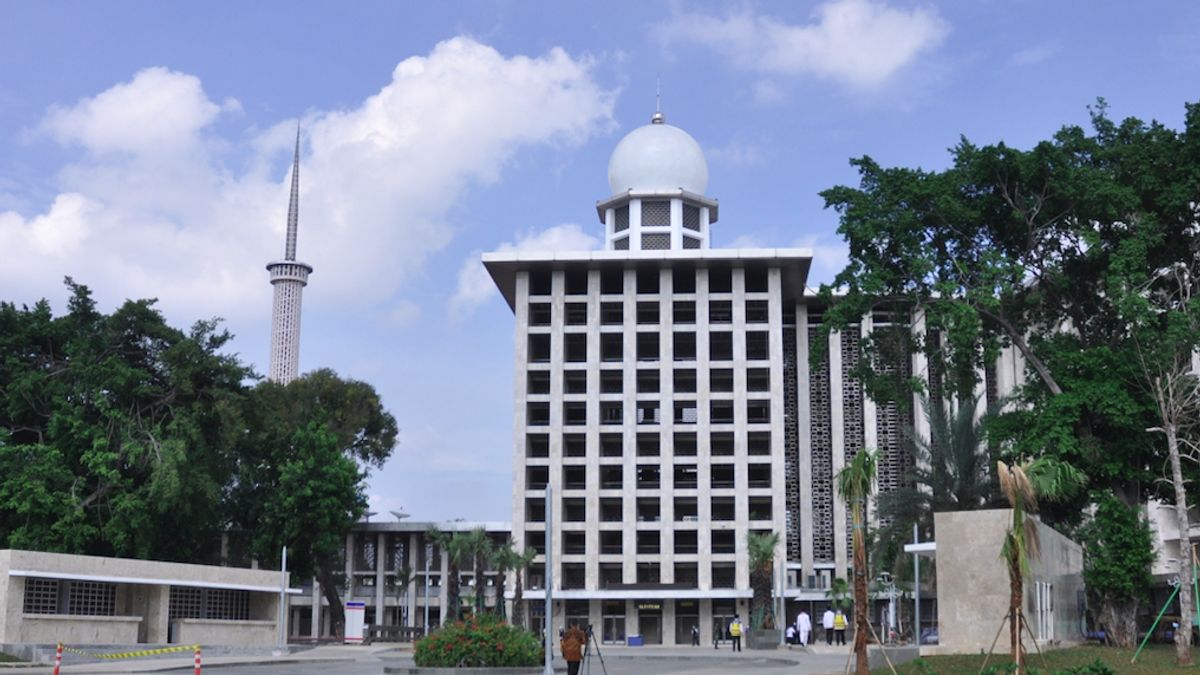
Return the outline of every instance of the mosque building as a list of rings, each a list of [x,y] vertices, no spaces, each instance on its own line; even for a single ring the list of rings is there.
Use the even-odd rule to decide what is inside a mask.
[[[822,306],[805,288],[812,255],[808,249],[718,249],[710,246],[719,215],[718,201],[708,195],[708,165],[696,140],[658,114],[619,141],[608,164],[609,196],[595,205],[604,233],[603,251],[487,252],[482,260],[515,317],[515,390],[512,534],[516,547],[537,549],[525,596],[537,630],[544,620],[545,552],[551,552],[555,624],[590,623],[605,643],[639,634],[647,644],[689,644],[691,628],[698,625],[705,645],[735,613],[747,618],[751,591],[746,536],[753,532],[779,534],[776,577],[791,610],[806,601],[823,602],[833,577],[845,577],[849,562],[848,513],[835,493],[834,476],[861,448],[879,449],[878,487],[882,492],[899,486],[907,467],[901,429],[914,424],[912,408],[871,401],[853,375],[862,336],[876,330],[908,329],[908,317],[896,326],[888,315],[864,316],[858,327],[825,337],[820,331]],[[1009,357],[1007,369],[988,369],[988,393],[1010,390],[1020,372]],[[902,375],[926,370],[920,354],[893,365]],[[810,345],[817,339],[830,340],[822,361],[810,364]],[[552,490],[552,513],[545,513],[546,488]],[[547,541],[545,519],[555,525]]]

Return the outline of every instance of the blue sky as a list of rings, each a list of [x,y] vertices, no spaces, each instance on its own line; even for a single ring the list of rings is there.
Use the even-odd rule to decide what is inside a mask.
[[[291,138],[298,120],[304,128],[299,257],[316,267],[305,295],[301,368],[328,367],[376,385],[402,430],[390,464],[370,480],[373,506],[380,511],[402,507],[418,519],[510,519],[511,513],[513,330],[511,314],[478,265],[479,252],[509,247],[578,249],[599,244],[594,202],[607,197],[606,162],[617,141],[653,113],[656,78],[668,121],[689,131],[707,152],[710,196],[722,201],[713,245],[803,246],[814,249],[813,282],[828,280],[844,260],[835,214],[823,210],[819,190],[857,179],[846,160],[866,153],[884,164],[942,168],[959,137],[1028,147],[1067,123],[1087,123],[1087,106],[1103,95],[1115,117],[1135,116],[1177,126],[1200,81],[1200,4],[1187,1],[1104,2],[833,0],[824,3],[298,2],[7,2],[0,6],[0,298],[26,304],[45,296],[62,309],[64,274],[90,285],[107,309],[130,297],[153,297],[176,326],[219,315],[237,336],[233,349],[265,372],[271,296],[263,264],[282,255]]]

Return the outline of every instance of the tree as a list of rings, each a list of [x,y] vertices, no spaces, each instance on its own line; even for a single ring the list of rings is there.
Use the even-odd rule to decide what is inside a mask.
[[[1147,595],[1151,585],[1150,569],[1155,557],[1153,535],[1140,507],[1127,505],[1110,493],[1102,492],[1095,496],[1096,510],[1078,534],[1084,549],[1084,581],[1090,595],[1098,600],[1095,605],[1099,607],[1097,622],[1116,646],[1132,650],[1137,644],[1137,621],[1141,600]]]
[[[474,613],[478,616],[484,613],[486,599],[484,573],[486,565],[490,559],[493,546],[484,529],[480,527],[472,530],[464,535],[465,552],[467,559],[473,565],[474,589]],[[503,598],[499,598],[499,602],[503,602]]]
[[[852,523],[854,614],[855,622],[854,651],[856,655],[856,674],[867,675],[869,671],[867,651],[867,638],[869,629],[868,584],[868,573],[866,546],[866,517],[867,501],[873,490],[876,471],[876,453],[865,449],[855,454],[852,460],[839,471],[836,477],[838,492],[844,502],[851,507]]]
[[[461,609],[461,564],[471,560],[472,546],[468,533],[460,532],[445,532],[431,526],[427,534],[436,544],[447,561],[447,576],[446,580],[447,592],[447,610],[442,618],[443,623],[459,620]]]
[[[949,394],[967,395],[1001,347],[1012,345],[1023,357],[1032,378],[1018,393],[1020,406],[1002,416],[995,430],[1007,436],[1016,455],[1038,456],[1048,452],[1086,471],[1095,483],[1110,487],[1129,505],[1152,493],[1153,471],[1166,449],[1143,438],[1157,411],[1147,395],[1128,385],[1137,370],[1127,329],[1108,283],[1136,246],[1144,270],[1159,270],[1190,255],[1195,238],[1193,209],[1200,156],[1200,105],[1188,104],[1183,132],[1131,118],[1118,125],[1108,118],[1103,100],[1092,111],[1091,132],[1070,125],[1027,151],[1000,144],[980,147],[964,139],[952,150],[953,166],[940,172],[881,167],[867,156],[852,161],[862,176],[859,188],[840,186],[822,192],[828,206],[837,210],[850,251],[848,266],[821,293],[833,306],[824,314],[823,331],[844,330],[874,308],[913,313],[919,327],[910,338],[914,349],[923,349]],[[873,358],[862,358],[858,373],[870,391],[881,390],[886,379]],[[880,352],[886,334],[863,342],[868,354]],[[1082,504],[1068,504],[1059,515],[1078,517]],[[927,386],[931,383],[890,383],[894,386]]]
[[[535,549],[525,549],[514,558],[512,568],[515,574],[512,622],[513,626],[525,627],[525,608],[523,598],[523,578],[531,564],[538,554]]]
[[[366,511],[365,482],[370,468],[382,466],[395,443],[397,426],[370,384],[341,378],[328,369],[311,372],[285,385],[264,381],[248,393],[242,413],[247,429],[238,442],[235,480],[229,490],[230,522],[234,528],[249,533],[252,553],[260,563],[275,564],[282,546],[287,545],[294,572],[302,576],[315,574],[329,608],[334,632],[340,634],[345,615],[338,590],[342,566],[340,562],[346,534]],[[262,527],[270,518],[277,518],[278,527]]]
[[[340,635],[345,620],[337,590],[340,578],[336,573],[335,563],[344,549],[346,533],[366,511],[367,499],[363,490],[365,474],[354,460],[345,456],[336,436],[319,423],[311,421],[308,427],[295,433],[291,442],[277,458],[275,479],[276,496],[262,503],[254,543],[255,548],[261,550],[267,540],[286,543],[290,552],[289,562],[292,572],[302,577],[315,576],[329,605],[335,633]]]
[[[1180,619],[1175,639],[1178,665],[1191,665],[1191,632],[1195,600],[1190,583],[1196,572],[1190,549],[1188,505],[1186,487],[1181,459],[1185,449],[1190,449],[1194,458],[1198,447],[1194,433],[1200,426],[1200,373],[1196,358],[1200,343],[1200,294],[1196,294],[1195,279],[1200,267],[1200,205],[1192,218],[1192,230],[1196,235],[1191,243],[1192,260],[1173,264],[1153,272],[1148,279],[1144,278],[1145,263],[1131,265],[1128,281],[1139,282],[1122,284],[1121,306],[1134,343],[1144,385],[1156,407],[1157,423],[1146,431],[1163,435],[1166,441],[1177,528],[1181,535],[1178,556]],[[1141,263],[1140,252],[1135,248],[1132,256]]]
[[[1038,458],[1019,465],[1008,465],[1001,461],[997,461],[997,472],[1001,489],[1012,509],[1011,524],[1005,533],[1001,551],[1010,579],[1010,609],[1008,618],[1010,629],[1011,655],[1019,673],[1024,671],[1021,641],[1024,618],[1022,609],[1024,593],[1023,576],[1029,573],[1029,561],[1040,556],[1040,542],[1037,519],[1031,517],[1039,511],[1039,500],[1054,501],[1068,497],[1086,483],[1086,477],[1072,466],[1050,458]]]
[[[523,571],[533,559],[533,555],[525,555],[531,552],[520,553],[514,547],[512,539],[508,538],[498,545],[494,547],[491,553],[491,563],[497,574],[497,602],[496,613],[503,621],[507,616],[506,586],[508,572],[515,571],[517,579],[517,589],[514,594],[513,624],[518,626],[517,617],[518,613],[516,608],[520,598],[520,578]]]
[[[830,600],[831,606],[835,609],[842,609],[846,606],[848,598],[852,595],[850,586],[846,579],[839,577],[834,577],[831,582],[830,588],[826,590],[825,596]]]
[[[398,605],[398,611],[400,615],[400,621],[402,626],[407,626],[407,607],[404,601],[406,594],[414,579],[413,569],[408,565],[404,565],[396,574],[393,581],[397,591],[397,601],[405,604]]]
[[[216,320],[196,322],[188,332],[169,326],[150,300],[126,301],[111,314],[100,312],[88,288],[68,278],[64,281],[70,294],[66,314],[55,317],[46,300],[28,308],[0,302],[0,546],[73,553],[193,561],[211,558],[224,524],[222,496],[231,476],[233,447],[243,428],[240,412],[250,371],[233,356],[220,353],[230,338]]]
[[[750,582],[753,593],[750,610],[751,628],[775,629],[775,622],[772,593],[773,587],[775,553],[780,539],[779,534],[774,532],[768,533],[749,532],[747,536],[747,546],[750,571]]]
[[[895,490],[879,495],[877,502],[880,520],[884,523],[877,534],[876,555],[886,570],[897,559],[903,543],[909,540],[913,523],[919,524],[927,533],[933,531],[933,513],[987,508],[999,499],[995,478],[989,470],[991,453],[985,441],[984,427],[988,420],[988,415],[977,417],[978,399],[970,397],[961,400],[937,401],[924,400],[923,407],[931,434],[927,441],[910,430],[906,433],[907,448],[913,459],[905,484]]]

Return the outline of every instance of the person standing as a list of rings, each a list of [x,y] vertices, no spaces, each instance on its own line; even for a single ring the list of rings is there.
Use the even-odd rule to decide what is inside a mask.
[[[572,624],[570,628],[564,633],[561,639],[560,646],[564,660],[568,663],[568,675],[578,675],[583,657],[583,649],[587,642],[587,637],[577,624]]]
[[[731,651],[739,652],[742,651],[741,646],[741,639],[744,627],[740,619],[739,615],[735,613],[734,617],[729,626],[729,631],[731,638]]]
[[[691,629],[691,638],[693,646],[700,646],[700,633],[697,625],[693,625]]]
[[[836,614],[834,620],[834,629],[836,633],[837,640],[837,644],[841,646],[845,646],[845,631],[848,623],[845,615],[841,609],[839,609]]]
[[[822,617],[822,625],[826,640],[828,646],[833,644],[833,634],[835,618],[834,612],[831,608],[827,608]]]
[[[796,625],[799,643],[803,646],[807,646],[811,634],[812,628],[811,618],[806,611],[801,610],[796,620]]]

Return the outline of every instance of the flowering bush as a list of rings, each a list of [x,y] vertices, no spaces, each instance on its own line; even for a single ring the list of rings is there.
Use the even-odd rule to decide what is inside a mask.
[[[527,667],[539,665],[543,660],[543,648],[538,638],[526,630],[512,626],[490,615],[444,625],[435,632],[418,640],[414,647],[414,662],[419,667]]]

